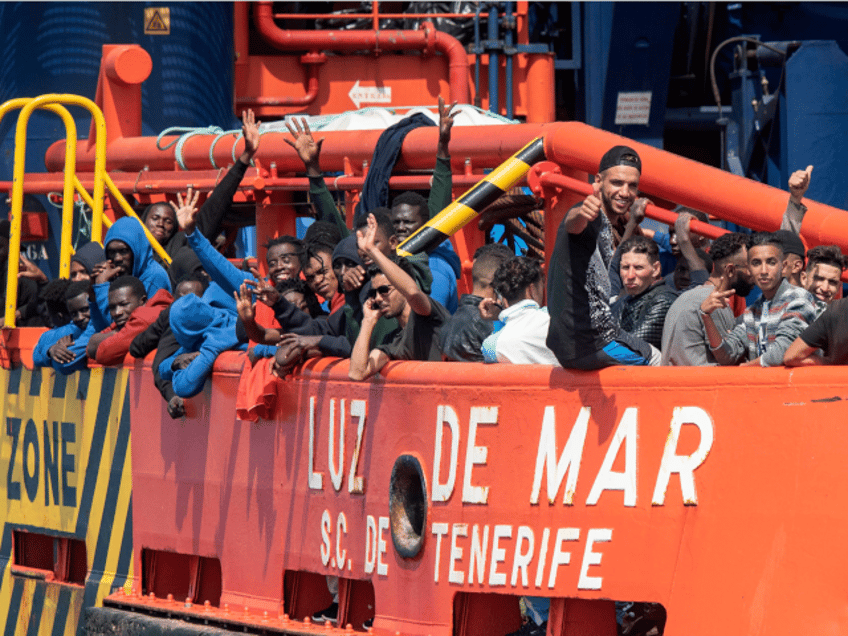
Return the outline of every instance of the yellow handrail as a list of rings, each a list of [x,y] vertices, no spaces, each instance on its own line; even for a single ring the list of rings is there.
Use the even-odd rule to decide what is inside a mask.
[[[70,243],[73,221],[73,198],[77,135],[75,122],[67,109],[60,105],[48,103],[44,103],[37,106],[61,116],[66,129],[66,151],[64,179],[62,219],[62,237],[60,261],[60,276],[70,276]],[[17,282],[20,254],[20,233],[23,203],[23,189],[16,174],[12,194],[9,245],[9,260],[7,272],[7,301],[4,313],[4,326],[14,327],[17,298]],[[32,98],[20,98],[7,101],[0,108],[0,121],[10,110],[22,108],[32,102]],[[19,157],[16,149],[16,162]]]
[[[19,270],[21,225],[22,221],[24,168],[26,153],[26,131],[30,115],[35,108],[49,110],[62,118],[66,128],[66,158],[65,162],[60,253],[60,277],[70,277],[71,244],[73,227],[73,202],[75,189],[92,210],[91,240],[102,244],[104,222],[109,228],[112,224],[103,211],[105,191],[107,186],[125,213],[139,221],[147,239],[166,264],[170,265],[171,258],[147,228],[117,188],[106,171],[106,129],[104,116],[95,103],[84,97],[68,94],[48,94],[33,98],[21,98],[9,100],[0,106],[0,121],[11,109],[21,109],[16,128],[13,182],[10,218],[9,261],[7,273],[7,289],[4,326],[14,327],[17,298],[17,279]],[[93,195],[89,195],[75,174],[77,137],[75,122],[66,108],[60,104],[78,105],[90,111],[95,124],[95,161],[93,181]]]

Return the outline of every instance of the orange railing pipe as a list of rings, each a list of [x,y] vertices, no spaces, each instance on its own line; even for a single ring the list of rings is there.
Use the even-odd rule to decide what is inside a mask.
[[[559,124],[523,124],[453,128],[450,149],[455,172],[462,172],[467,157],[475,168],[491,168],[499,165],[533,138],[544,135]],[[153,171],[174,171],[175,146],[165,152],[156,148],[156,137],[134,137],[110,141],[106,168],[111,172],[117,170],[136,173],[146,167]],[[359,166],[370,161],[382,130],[366,130],[355,132],[316,132],[315,137],[324,139],[321,154],[321,168],[325,171],[344,171],[346,158],[352,165]],[[438,139],[437,127],[425,127],[412,130],[406,137],[395,169],[399,172],[410,170],[428,170],[433,168]],[[295,152],[283,139],[291,136],[287,133],[265,133],[256,157],[264,167],[275,163],[280,174],[304,171],[303,164]],[[209,149],[216,135],[194,135],[182,147],[182,159],[189,170],[207,170],[212,168],[209,159]],[[214,147],[214,158],[218,167],[232,164],[233,144],[237,144],[235,157],[241,153],[243,142],[229,136],[220,139]],[[62,170],[64,158],[64,141],[53,143],[46,153],[45,164],[50,172]],[[83,172],[92,172],[94,155],[93,151],[80,149],[77,156],[77,170]],[[170,136],[162,139],[161,144],[165,146],[178,137]]]
[[[425,23],[423,30],[359,31],[330,30],[320,31],[298,30],[282,30],[274,23],[273,2],[258,2],[253,7],[255,24],[260,33],[269,44],[281,50],[330,50],[339,51],[378,50],[399,51],[404,50],[439,51],[448,58],[449,70],[450,100],[468,104],[470,98],[468,79],[468,63],[466,51],[457,39],[445,33],[437,32],[431,23]]]
[[[641,157],[643,169],[639,187],[645,193],[663,198],[756,230],[771,231],[778,229],[789,198],[788,192],[686,158],[577,122],[557,124],[545,137],[545,151],[548,160],[593,174],[597,169],[601,158],[608,149],[616,145],[627,145],[635,149]],[[835,244],[848,253],[848,212],[806,198],[804,202],[808,209],[801,230],[802,237],[811,245]]]

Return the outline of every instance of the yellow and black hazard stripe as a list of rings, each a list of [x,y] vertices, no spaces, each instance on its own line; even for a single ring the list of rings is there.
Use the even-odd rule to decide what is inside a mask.
[[[45,440],[49,423],[73,424],[75,438],[69,446],[74,457],[75,492],[73,506],[57,504],[55,491],[48,488],[47,454],[43,462],[43,481],[34,487],[35,496],[30,496],[28,484],[10,498],[9,483],[35,477],[20,465],[22,448],[13,456],[8,442],[3,448],[0,475],[0,500],[10,512],[3,522],[0,545],[0,636],[73,636],[78,633],[82,608],[101,604],[103,598],[117,588],[133,585],[131,443],[128,371],[123,369],[91,369],[65,376],[46,369],[29,370],[20,367],[0,372],[0,404],[4,404],[0,432],[8,437],[14,428],[7,425],[9,419],[18,423],[44,420]],[[14,571],[15,556],[13,533],[20,530],[84,542],[87,554],[85,585],[77,585],[22,576]]]
[[[531,166],[545,158],[543,138],[536,138],[503,163],[404,241],[396,250],[399,255],[407,257],[413,254],[431,251],[476,217],[479,213],[510,189],[528,172]]]

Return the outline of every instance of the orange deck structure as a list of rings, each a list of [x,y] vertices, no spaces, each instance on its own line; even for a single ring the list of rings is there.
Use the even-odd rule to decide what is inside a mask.
[[[248,365],[244,353],[224,353],[201,394],[187,402],[187,417],[173,421],[152,382],[151,358],[110,369],[95,367],[66,378],[32,366],[32,349],[41,329],[4,329],[0,333],[0,394],[5,408],[0,479],[0,621],[9,635],[94,633],[97,620],[114,621],[112,632],[129,633],[136,617],[154,630],[214,627],[235,632],[326,635],[361,632],[363,620],[374,616],[373,634],[416,636],[503,635],[520,627],[519,596],[550,596],[549,636],[616,635],[615,601],[659,602],[668,614],[665,633],[671,636],[841,634],[848,632],[848,610],[842,583],[848,564],[841,525],[848,522],[841,447],[848,446],[848,374],[840,368],[610,368],[596,373],[548,367],[393,361],[371,382],[350,382],[347,360],[315,358],[272,386],[273,408],[257,423],[236,418],[236,397]],[[450,144],[457,196],[538,136],[544,139],[545,157],[520,181],[543,200],[548,253],[565,209],[585,195],[586,178],[609,147],[624,142],[638,149],[644,166],[640,187],[647,196],[696,208],[758,230],[777,230],[789,194],[577,122],[551,122],[550,99],[533,112],[533,73],[550,72],[531,56],[524,60],[524,124],[456,129]],[[149,58],[134,44],[105,47],[96,102],[106,118],[106,169],[118,190],[144,201],[164,199],[192,184],[206,193],[213,188],[226,165],[242,141],[197,134],[181,147],[186,170],[176,169],[174,149],[162,152],[139,128],[140,90]],[[239,58],[236,104],[273,115],[336,104],[327,87],[342,69],[322,52],[345,41],[326,34],[299,61],[301,92],[273,100],[276,62]],[[257,228],[262,237],[294,232],[291,191],[307,189],[301,163],[281,133],[268,133],[239,191],[239,201],[255,204]],[[410,40],[388,34],[357,35],[353,46],[418,47],[436,58],[417,62],[439,66],[419,101],[471,96],[467,61],[429,28]],[[355,196],[380,131],[324,133],[322,168],[345,173],[330,186]],[[436,129],[416,129],[406,137],[393,182],[401,187],[426,185],[436,145]],[[848,212],[807,200],[802,236],[809,245],[836,244],[848,253]],[[25,192],[62,191],[67,142],[58,141],[46,154],[47,174],[25,174]],[[312,625],[308,617],[328,604],[327,575],[340,579],[339,626]],[[75,172],[86,189],[95,183],[95,132],[76,149]],[[484,240],[472,222],[452,238],[469,284],[470,254]],[[271,3],[258,3],[252,18],[269,29]],[[305,48],[295,33],[275,43],[293,49]],[[380,71],[399,73],[406,57],[398,56]],[[236,4],[237,26],[244,27],[247,5]],[[106,216],[121,214],[114,198],[106,204]],[[648,214],[668,221],[668,211],[658,206]]]

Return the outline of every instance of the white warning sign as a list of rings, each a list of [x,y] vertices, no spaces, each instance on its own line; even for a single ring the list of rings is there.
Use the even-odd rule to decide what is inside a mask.
[[[642,92],[619,92],[618,97],[615,118],[615,125],[648,125],[650,115],[652,91],[644,91]]]

